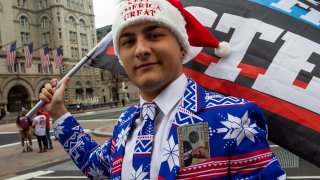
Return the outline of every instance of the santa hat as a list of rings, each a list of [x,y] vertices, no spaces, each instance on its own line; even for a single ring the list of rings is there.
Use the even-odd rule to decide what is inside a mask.
[[[230,52],[230,45],[225,42],[219,42],[197,19],[191,14],[183,8],[182,3],[178,0],[123,0],[120,5],[114,20],[112,27],[113,42],[115,53],[119,58],[121,62],[119,55],[119,37],[122,31],[127,27],[136,24],[148,21],[153,22],[157,22],[162,25],[170,29],[175,35],[180,45],[189,53],[190,45],[200,47],[211,47],[215,48],[215,54],[220,57],[226,57]]]

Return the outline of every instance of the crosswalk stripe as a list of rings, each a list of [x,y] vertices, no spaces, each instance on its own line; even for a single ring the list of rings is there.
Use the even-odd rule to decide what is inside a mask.
[[[8,180],[15,180],[28,179],[33,178],[44,175],[49,174],[55,172],[53,171],[50,170],[46,171],[38,171],[22,175],[7,179]]]

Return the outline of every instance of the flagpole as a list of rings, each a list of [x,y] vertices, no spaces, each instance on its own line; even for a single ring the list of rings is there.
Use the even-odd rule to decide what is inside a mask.
[[[38,48],[34,49],[33,48],[33,52],[44,47],[48,46],[48,44],[46,44]]]
[[[0,45],[0,49],[1,48],[13,43],[14,42],[18,41],[16,39],[15,41],[11,41],[11,42],[4,45]]]
[[[68,77],[70,78],[85,64],[88,60],[93,59],[103,51],[112,41],[112,32],[109,32],[94,48],[77,63],[64,77],[60,80],[55,88],[56,89],[57,89],[61,86],[63,79]],[[41,108],[45,103],[45,102],[41,100],[25,115],[29,118],[31,118],[39,108]]]

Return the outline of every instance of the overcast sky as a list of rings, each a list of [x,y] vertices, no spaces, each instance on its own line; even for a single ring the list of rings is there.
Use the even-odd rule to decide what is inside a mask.
[[[117,8],[116,1],[119,1],[117,0],[93,0],[93,5],[95,16],[95,22],[96,28],[105,27],[103,26],[111,25],[113,21],[114,15]]]

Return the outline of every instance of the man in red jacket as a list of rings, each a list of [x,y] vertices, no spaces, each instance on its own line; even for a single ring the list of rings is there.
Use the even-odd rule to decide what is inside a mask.
[[[18,128],[20,133],[21,143],[23,149],[22,152],[24,152],[26,151],[24,147],[25,143],[24,145],[25,138],[28,138],[30,146],[30,150],[32,151],[32,135],[30,133],[30,128],[31,120],[26,117],[26,111],[23,107],[23,109],[20,113],[16,120],[16,125]]]

